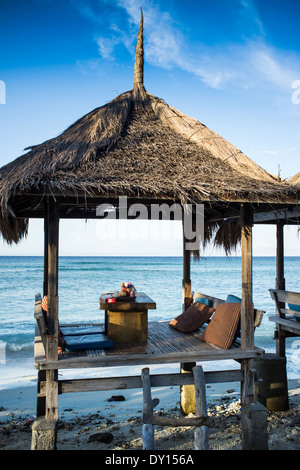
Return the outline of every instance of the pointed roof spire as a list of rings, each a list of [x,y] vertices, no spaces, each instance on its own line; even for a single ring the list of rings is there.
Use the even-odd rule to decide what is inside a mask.
[[[144,61],[143,38],[143,12],[141,7],[141,17],[140,24],[137,41],[136,50],[135,60],[134,73],[134,83],[133,88],[139,88],[141,85],[143,88],[144,70]]]

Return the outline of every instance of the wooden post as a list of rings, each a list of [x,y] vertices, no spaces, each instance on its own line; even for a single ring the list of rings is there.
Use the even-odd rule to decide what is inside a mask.
[[[59,230],[59,205],[51,198],[48,204],[48,277],[47,300],[47,322],[48,332],[46,346],[46,359],[50,361],[58,361],[58,252]],[[58,420],[58,383],[57,379],[58,375],[58,370],[46,370],[46,419]]]
[[[203,370],[201,366],[197,366],[193,368],[195,388],[196,414],[197,417],[206,418],[208,417],[207,411],[206,398],[205,382],[205,378]],[[195,450],[209,450],[209,437],[208,428],[207,424],[202,426],[196,427],[194,435],[195,443]]]
[[[44,273],[43,292],[43,296],[47,295],[48,289],[48,231],[49,227],[48,222],[48,199],[45,203],[44,220]]]
[[[184,232],[184,222],[183,225],[183,270],[182,291],[183,295],[182,302],[182,311],[184,311],[190,306],[191,302],[191,289],[190,268],[191,252],[188,250],[186,248],[187,239]],[[181,397],[181,410],[183,414],[195,413],[195,389],[194,385],[184,385],[180,387]],[[190,373],[196,364],[195,362],[190,363],[181,363],[181,373]]]
[[[48,227],[48,198],[45,202],[44,219],[44,269],[43,292],[43,296],[46,296],[48,291]],[[37,400],[37,417],[45,416],[46,412],[46,401],[44,396],[40,397],[39,395],[40,391],[40,386],[41,382],[46,380],[46,372],[43,370],[39,370],[38,372],[37,391],[38,395]]]
[[[254,350],[254,317],[252,291],[252,236],[253,214],[251,206],[247,204],[241,204],[241,239],[242,261],[242,294],[241,317],[241,349],[250,350]],[[242,424],[243,443],[244,449],[251,449],[255,440],[254,438],[259,432],[259,428],[255,419],[249,414],[249,410],[254,403],[254,387],[255,373],[252,363],[250,359],[241,360],[241,366],[243,373],[243,380],[241,386],[241,402]],[[249,415],[249,420],[245,419]]]
[[[277,222],[276,231],[277,240],[276,249],[276,289],[285,290],[284,265],[284,226],[283,222]],[[285,332],[282,330],[280,325],[277,326],[276,343],[276,351],[277,355],[281,357],[285,357]],[[277,309],[277,315],[284,317],[285,315],[281,314],[280,310]],[[284,308],[284,304],[280,303],[280,308]]]
[[[190,268],[190,264],[191,254],[190,250],[186,250],[186,244],[187,240],[184,233],[184,229],[183,232],[183,270],[182,291],[183,295],[182,304],[182,309],[184,312],[191,303],[191,289]]]
[[[242,272],[242,293],[241,316],[241,348],[245,350],[252,350],[254,347],[254,317],[252,291],[252,236],[253,214],[251,207],[243,204],[241,207],[241,238]]]
[[[278,221],[276,227],[276,237],[277,241],[276,248],[276,289],[283,290],[285,290],[284,264],[284,225],[282,221]]]

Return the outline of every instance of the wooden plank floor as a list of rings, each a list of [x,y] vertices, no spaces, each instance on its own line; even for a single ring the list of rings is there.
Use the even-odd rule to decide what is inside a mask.
[[[205,361],[209,361],[227,359],[233,359],[237,360],[255,357],[265,352],[259,348],[249,351],[242,350],[236,342],[228,351],[200,340],[201,330],[192,333],[186,334],[181,333],[169,326],[169,322],[149,322],[148,327],[148,340],[147,344],[139,344],[115,343],[114,349],[110,350],[98,350],[74,352],[63,352],[59,354],[59,361],[46,362],[43,354],[41,342],[36,336],[35,364],[38,369],[61,369],[116,366],[171,363]]]

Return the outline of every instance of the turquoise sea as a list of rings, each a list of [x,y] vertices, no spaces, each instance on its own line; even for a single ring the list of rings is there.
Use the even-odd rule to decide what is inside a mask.
[[[182,296],[182,257],[60,257],[59,268],[60,322],[95,321],[103,321],[104,312],[99,309],[99,297],[101,293],[120,289],[121,282],[128,281],[134,284],[137,290],[147,293],[157,303],[157,309],[149,311],[149,320],[170,320],[181,312]],[[33,346],[35,321],[33,315],[35,293],[42,293],[43,277],[43,257],[21,257],[5,256],[0,258],[0,373],[2,377],[14,368],[33,363]],[[191,273],[192,289],[224,299],[230,293],[241,297],[241,257],[209,257],[191,262]],[[268,290],[275,286],[276,260],[272,257],[253,257],[253,290],[255,307],[266,312],[261,326],[255,331],[255,343],[269,352],[275,352],[274,324],[268,320],[269,315],[274,315],[275,307]],[[300,291],[300,257],[285,257],[286,290]],[[288,374],[289,378],[300,378],[299,340],[292,338],[287,341]]]

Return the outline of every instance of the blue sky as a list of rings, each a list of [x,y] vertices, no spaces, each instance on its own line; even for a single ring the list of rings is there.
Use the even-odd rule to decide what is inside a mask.
[[[119,94],[132,88],[135,46],[141,6],[144,12],[145,69],[145,86],[147,90],[181,111],[199,120],[231,142],[268,171],[288,179],[300,170],[300,63],[299,21],[300,17],[300,3],[296,0],[202,0],[195,1],[169,0],[26,0],[1,0],[0,7],[1,24],[0,35],[0,80],[5,83],[6,99],[4,105],[0,95],[0,167],[22,154],[25,147],[39,143],[58,134],[87,112],[108,102]],[[95,223],[63,222],[60,254],[122,254],[119,241],[103,240]],[[0,254],[42,254],[42,234],[40,221],[31,221],[28,240],[18,246],[7,247],[0,241]],[[255,228],[254,254],[274,254],[274,230],[268,227]],[[129,239],[131,249],[126,254],[160,254],[159,240]],[[287,253],[300,255],[299,242],[295,228],[286,228]],[[163,253],[181,255],[181,238],[175,234],[176,240],[167,239],[161,243]]]

